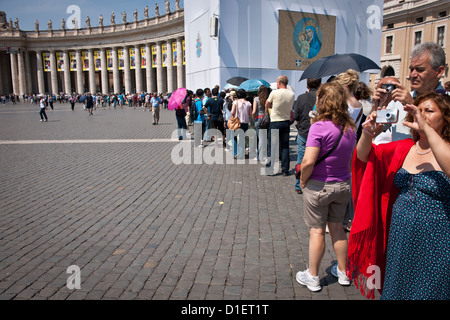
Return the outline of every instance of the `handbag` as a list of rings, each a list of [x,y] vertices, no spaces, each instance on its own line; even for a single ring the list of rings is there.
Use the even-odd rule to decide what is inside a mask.
[[[236,111],[236,118],[235,116],[231,116],[227,123],[228,129],[233,130],[233,131],[238,129],[241,127],[241,123],[239,118],[238,115],[238,108],[239,106],[237,102]]]
[[[316,162],[314,166],[316,166],[322,162],[329,156],[331,155],[331,154],[338,146],[339,145],[344,133],[345,127],[343,126],[341,133],[339,138],[331,150],[317,161]],[[296,179],[300,179],[301,171],[301,163],[295,166],[295,173]]]
[[[180,117],[184,117],[186,116],[186,112],[184,108],[177,108],[176,111],[176,116]]]
[[[262,129],[269,129],[271,120],[270,121],[270,117],[269,112],[266,112],[264,116],[263,116],[259,122],[259,128]]]

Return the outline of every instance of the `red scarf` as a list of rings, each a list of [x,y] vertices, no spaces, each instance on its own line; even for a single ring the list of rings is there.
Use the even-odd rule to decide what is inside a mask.
[[[357,159],[357,153],[355,152],[352,166],[353,184],[353,194],[355,213],[349,238],[348,252],[347,275],[354,281],[356,285],[367,298],[374,298],[374,290],[367,285],[368,281],[373,282],[374,270],[369,266],[377,266],[381,272],[380,277],[381,288],[376,288],[381,293],[385,275],[386,259],[386,253],[392,209],[398,195],[399,190],[394,186],[395,175],[402,166],[405,158],[414,144],[414,140],[409,139],[372,147],[368,162],[364,163]]]

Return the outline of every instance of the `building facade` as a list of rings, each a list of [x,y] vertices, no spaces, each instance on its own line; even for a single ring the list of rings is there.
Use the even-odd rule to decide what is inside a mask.
[[[404,84],[409,85],[408,81],[410,61],[410,52],[415,45],[425,42],[435,42],[439,44],[444,48],[447,58],[447,66],[450,52],[450,37],[448,36],[450,24],[450,6],[448,0],[384,0],[384,14],[381,61],[381,73],[373,78],[375,85],[381,77],[390,76],[396,77]],[[450,80],[447,68],[441,80],[442,84]]]
[[[179,87],[185,87],[184,28],[184,11],[177,6],[176,11],[171,13],[168,7],[164,15],[160,15],[157,8],[154,17],[149,18],[147,6],[144,11],[144,20],[138,20],[136,11],[132,21],[127,21],[125,13],[117,23],[114,12],[107,26],[103,21],[103,16],[99,16],[98,27],[90,27],[90,22],[88,17],[85,28],[77,28],[78,21],[73,21],[75,27],[71,29],[66,28],[66,21],[62,21],[56,29],[50,20],[44,30],[40,30],[38,20],[33,31],[24,31],[20,29],[18,21],[7,20],[5,12],[0,12],[0,94],[14,94],[19,95],[45,93],[59,94],[84,93],[88,92],[108,94],[113,93],[140,93],[145,92],[160,93],[173,92]]]
[[[383,0],[324,0],[320,1],[302,0],[265,0],[184,0],[186,51],[187,66],[186,71],[186,79],[188,88],[200,88],[217,85],[224,87],[228,79],[239,76],[250,79],[263,79],[271,83],[276,82],[278,76],[285,75],[289,78],[289,84],[298,95],[306,91],[306,81],[299,81],[305,69],[319,58],[339,53],[357,53],[368,57],[379,64],[380,58],[383,16]],[[369,73],[362,73],[361,77],[362,81],[369,82]]]

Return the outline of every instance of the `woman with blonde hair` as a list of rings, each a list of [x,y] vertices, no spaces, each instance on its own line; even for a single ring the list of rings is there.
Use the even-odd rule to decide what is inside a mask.
[[[363,110],[362,105],[355,96],[359,81],[359,76],[357,72],[351,69],[350,69],[345,72],[338,75],[335,80],[343,86],[346,91],[347,95],[348,111],[351,117],[355,123],[356,127],[359,128],[363,115]]]
[[[352,155],[356,145],[356,128],[348,112],[347,93],[337,81],[321,85],[317,95],[317,108],[318,114],[313,120],[308,136],[305,153],[302,163],[300,181],[303,192],[305,223],[310,229],[309,256],[309,269],[296,273],[296,280],[301,284],[307,286],[312,292],[321,290],[319,278],[319,268],[325,249],[325,232],[327,223],[338,262],[338,264],[332,266],[332,274],[338,277],[340,285],[349,285],[350,281],[345,273],[347,260],[347,239],[342,225],[347,206],[351,198],[351,179],[350,166]]]

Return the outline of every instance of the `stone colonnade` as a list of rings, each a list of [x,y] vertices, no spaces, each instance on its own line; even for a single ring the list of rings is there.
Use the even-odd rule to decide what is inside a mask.
[[[31,51],[21,48],[14,52],[9,52],[10,57],[11,79],[13,93],[20,95],[35,93],[49,93],[58,94],[62,92],[68,94],[75,93],[131,93],[154,92],[163,93],[175,91],[178,87],[185,87],[184,37],[179,37],[150,43],[143,43],[95,48],[37,50]],[[37,82],[37,87],[32,85],[33,79]],[[5,88],[0,88],[1,92],[6,93]],[[31,64],[34,54],[35,60]],[[4,85],[0,81],[0,86]]]

